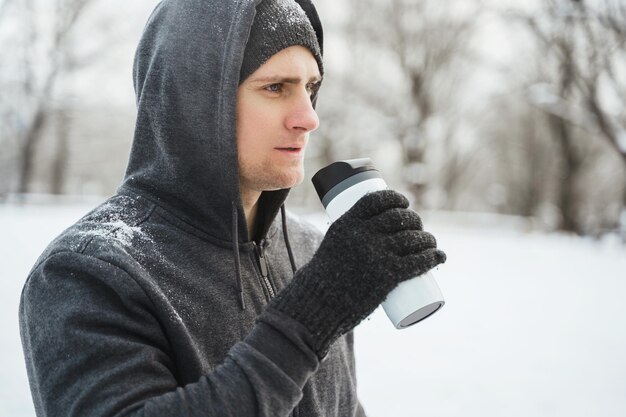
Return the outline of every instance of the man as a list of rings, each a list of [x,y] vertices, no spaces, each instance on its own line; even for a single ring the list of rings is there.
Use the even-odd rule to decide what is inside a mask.
[[[314,106],[323,73],[321,27],[313,5],[307,0],[222,1],[218,0],[164,0],[157,6],[145,28],[136,56],[134,70],[138,109],[136,130],[127,173],[117,194],[73,225],[51,244],[36,263],[24,287],[20,309],[21,334],[37,416],[364,416],[356,395],[352,328],[371,312],[400,281],[427,271],[446,259],[403,196],[392,191],[371,193],[332,225],[324,239],[314,229],[286,214],[283,203],[290,188],[303,181],[302,157],[310,134],[319,124]]]

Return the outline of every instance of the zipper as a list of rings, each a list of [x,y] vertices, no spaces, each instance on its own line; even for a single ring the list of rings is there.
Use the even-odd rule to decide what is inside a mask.
[[[269,277],[269,269],[266,257],[264,251],[263,242],[262,240],[260,245],[257,245],[256,242],[253,242],[254,246],[255,246],[258,257],[259,266],[262,278],[262,282],[263,282],[270,295],[270,299],[275,297],[275,292],[271,284]]]
[[[269,269],[267,259],[265,255],[264,248],[265,241],[261,240],[260,244],[258,246],[255,241],[253,244],[257,253],[258,257],[259,269],[261,273],[263,283],[270,295],[270,299],[275,297],[275,292],[271,283],[269,276]],[[291,415],[293,417],[299,417],[300,413],[299,412],[298,405],[296,405]]]

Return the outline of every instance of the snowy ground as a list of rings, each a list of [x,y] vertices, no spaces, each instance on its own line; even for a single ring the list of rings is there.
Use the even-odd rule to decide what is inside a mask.
[[[435,273],[447,305],[432,317],[407,330],[395,331],[380,308],[356,330],[359,395],[370,417],[461,416],[506,417],[581,417],[586,416],[623,417],[626,410],[626,248],[611,242],[600,243],[572,237],[526,233],[515,227],[498,227],[491,220],[488,227],[474,225],[454,226],[448,221],[433,218],[426,222],[450,260]],[[52,238],[86,211],[88,206],[75,204],[46,206],[0,206],[0,254],[0,359],[0,416],[34,417],[24,368],[17,323],[18,300],[22,284],[34,260]]]

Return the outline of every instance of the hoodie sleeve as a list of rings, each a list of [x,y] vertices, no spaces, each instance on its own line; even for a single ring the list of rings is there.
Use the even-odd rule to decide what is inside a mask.
[[[83,254],[62,252],[50,256],[33,271],[24,287],[19,314],[22,341],[37,416],[158,416],[162,417],[207,416],[287,416],[302,398],[302,388],[319,366],[317,355],[308,347],[307,332],[299,323],[272,311],[266,311],[245,339],[233,346],[223,362],[197,381],[182,387],[178,386],[167,340],[158,321],[150,311],[151,302],[138,284],[123,270],[105,261]]]

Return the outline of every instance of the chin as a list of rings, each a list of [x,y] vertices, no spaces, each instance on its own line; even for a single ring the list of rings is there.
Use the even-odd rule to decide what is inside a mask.
[[[280,179],[277,183],[277,189],[281,189],[292,188],[302,183],[304,179],[304,173],[302,169],[286,174],[280,175]]]

